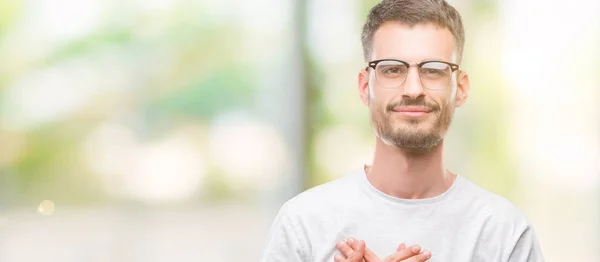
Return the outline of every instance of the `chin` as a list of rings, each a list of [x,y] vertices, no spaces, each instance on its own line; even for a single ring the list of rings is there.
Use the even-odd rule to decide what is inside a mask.
[[[424,132],[428,131],[432,128],[432,124],[427,121],[425,121],[422,119],[406,119],[401,122],[397,123],[394,124],[394,129],[399,131],[402,130],[408,131],[412,130],[420,132]]]
[[[435,118],[434,116],[432,119],[432,115],[431,113],[427,115],[422,117],[405,117],[399,116],[401,115],[391,117],[390,120],[393,119],[395,119],[392,121],[398,122],[407,123],[422,123],[431,122],[436,119]]]

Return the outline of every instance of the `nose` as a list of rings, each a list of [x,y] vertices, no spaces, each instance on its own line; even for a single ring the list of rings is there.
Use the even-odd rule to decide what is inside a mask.
[[[421,96],[425,95],[423,86],[422,85],[422,81],[421,83],[420,78],[418,70],[416,67],[411,67],[410,69],[409,67],[407,78],[402,88],[401,88],[403,96],[408,97],[415,99]]]

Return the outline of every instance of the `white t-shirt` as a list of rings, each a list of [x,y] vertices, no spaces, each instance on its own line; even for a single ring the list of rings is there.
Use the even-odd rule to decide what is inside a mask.
[[[504,262],[544,261],[535,233],[524,215],[507,200],[483,189],[461,176],[457,176],[452,186],[444,193],[433,198],[421,199],[400,199],[385,194],[371,185],[362,170],[305,191],[285,203],[272,224],[261,261],[266,262],[280,261],[284,262],[333,261],[334,256],[339,253],[335,246],[337,242],[351,237],[365,241],[367,246],[382,259],[394,253],[401,242],[408,246],[416,244],[432,252],[431,262],[491,261]]]

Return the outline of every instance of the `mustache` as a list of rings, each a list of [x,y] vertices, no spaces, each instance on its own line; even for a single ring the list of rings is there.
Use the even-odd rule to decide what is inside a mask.
[[[405,98],[399,101],[393,102],[392,102],[386,106],[386,110],[389,111],[393,111],[393,109],[397,107],[410,106],[414,106],[425,107],[431,110],[432,111],[437,111],[441,108],[436,104],[432,103],[428,103],[423,97],[420,97],[415,99]]]

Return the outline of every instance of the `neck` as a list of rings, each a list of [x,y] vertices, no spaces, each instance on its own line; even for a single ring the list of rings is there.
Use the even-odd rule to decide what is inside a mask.
[[[376,188],[382,192],[391,196],[407,199],[417,199],[434,197],[447,191],[455,180],[456,176],[445,169],[443,159],[443,141],[435,148],[425,153],[417,154],[385,143],[378,138],[375,147],[375,152],[372,166],[365,166],[365,172],[370,183]]]

